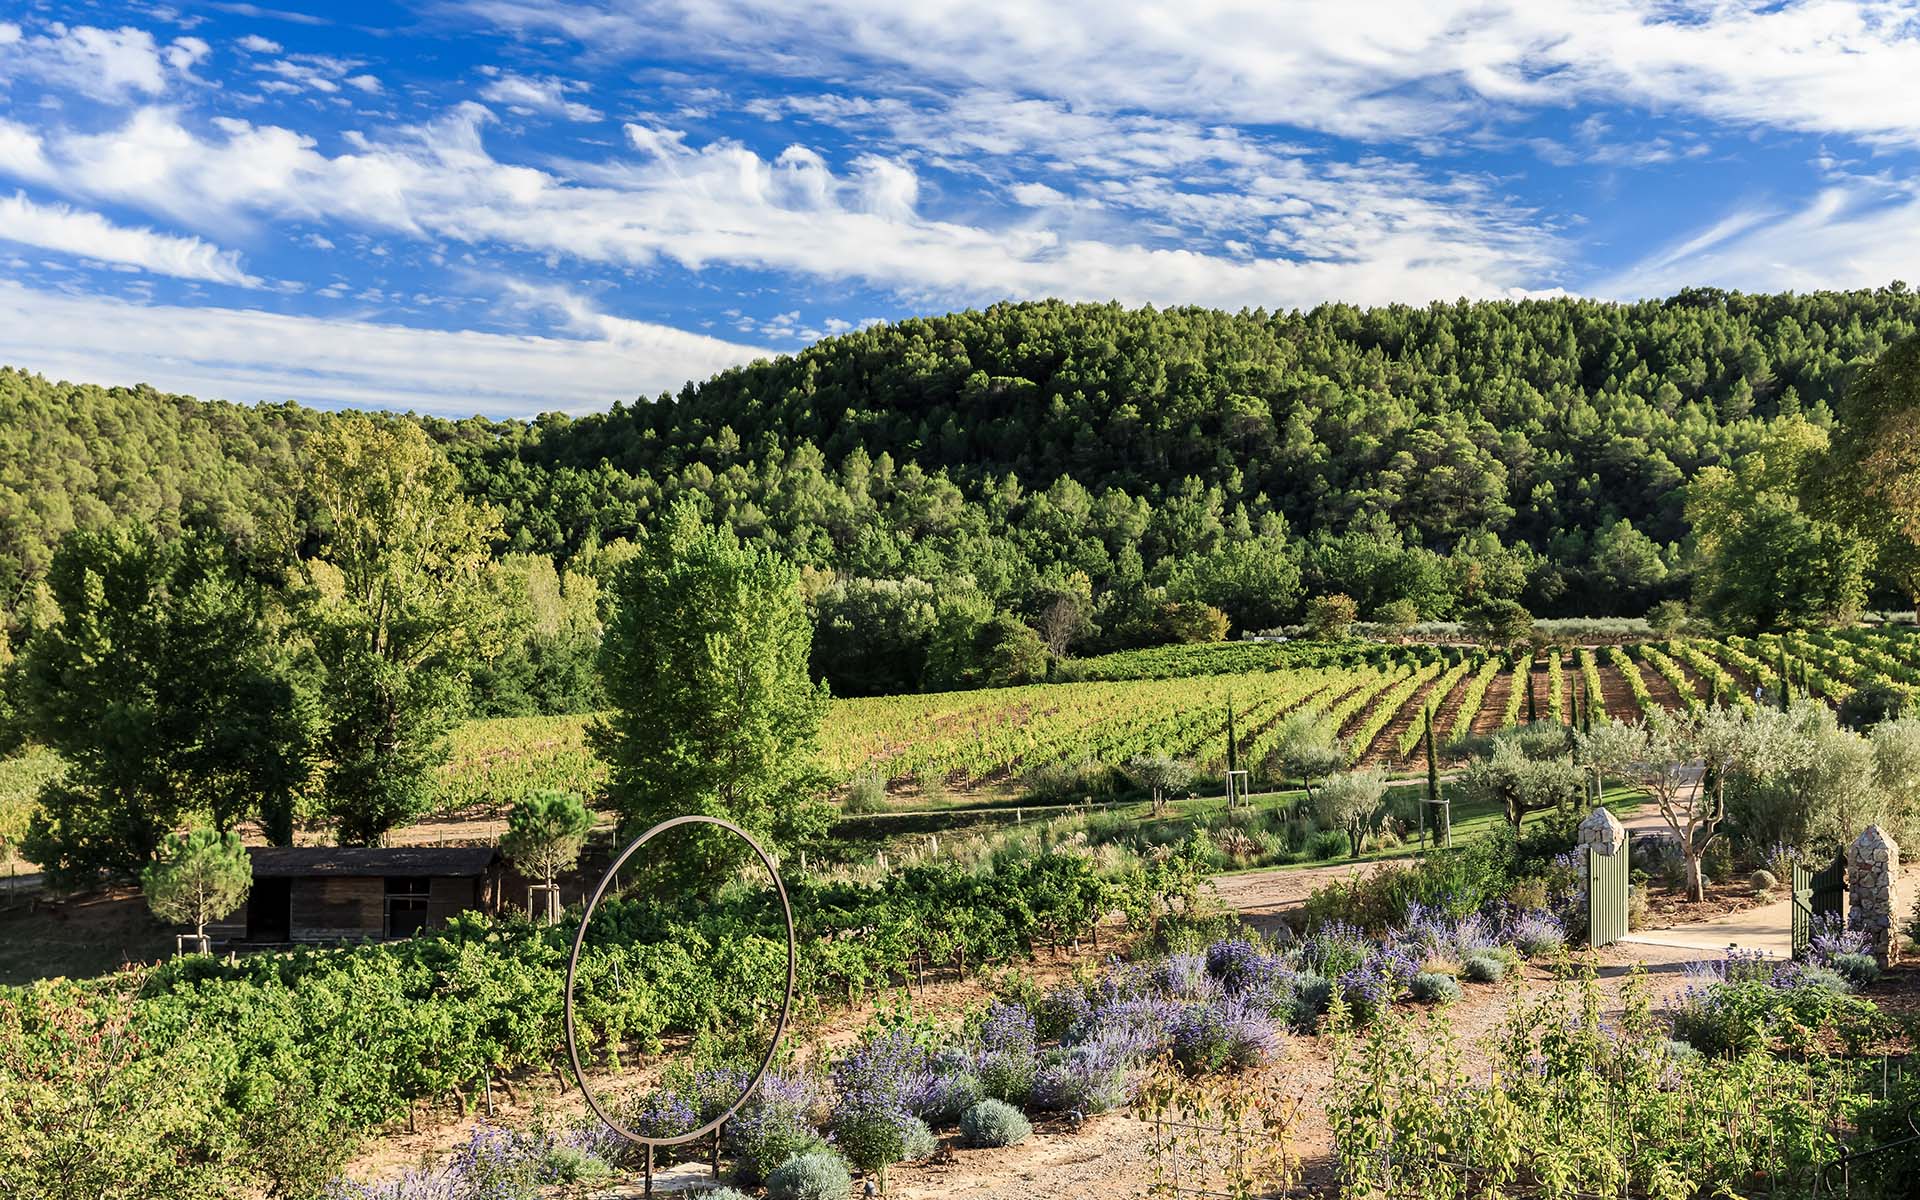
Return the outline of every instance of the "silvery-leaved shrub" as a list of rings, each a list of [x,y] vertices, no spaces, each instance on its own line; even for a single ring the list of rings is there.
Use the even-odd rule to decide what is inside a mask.
[[[1867,954],[1848,952],[1835,955],[1830,962],[1831,969],[1855,986],[1867,986],[1877,981],[1882,973],[1876,958]]]
[[[1018,1144],[1032,1134],[1031,1124],[1019,1110],[1011,1105],[997,1100],[987,1099],[975,1105],[964,1113],[960,1122],[962,1135],[968,1145],[982,1148],[1003,1147]]]
[[[1459,999],[1463,993],[1459,984],[1453,976],[1439,972],[1423,972],[1416,975],[1409,985],[1409,994],[1415,1001],[1423,1003],[1450,1003]]]
[[[1507,963],[1501,958],[1492,954],[1475,954],[1467,957],[1461,964],[1460,977],[1470,982],[1483,983],[1499,982],[1507,972]]]
[[[902,1137],[901,1161],[914,1162],[922,1161],[934,1155],[938,1145],[937,1140],[926,1122],[917,1117],[907,1117],[901,1127]]]
[[[768,1200],[848,1200],[852,1187],[851,1176],[843,1160],[831,1151],[817,1151],[797,1156],[778,1166],[767,1176],[766,1189]]]

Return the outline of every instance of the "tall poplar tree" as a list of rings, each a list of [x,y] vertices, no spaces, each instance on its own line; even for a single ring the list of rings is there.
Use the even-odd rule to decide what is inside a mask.
[[[325,808],[344,844],[378,844],[392,828],[423,812],[431,772],[448,759],[447,732],[464,713],[470,665],[501,635],[501,604],[482,579],[500,523],[494,511],[463,496],[458,472],[416,424],[351,413],[340,415],[306,441],[309,460],[302,499],[320,532],[320,551],[299,560],[305,591],[303,614],[324,678]]]
[[[637,553],[621,567],[610,589],[616,605],[601,648],[601,669],[612,712],[589,732],[591,744],[609,765],[608,794],[627,837],[669,817],[696,813],[725,817],[781,849],[796,849],[823,832],[830,814],[824,799],[829,780],[818,762],[819,728],[829,702],[826,686],[812,682],[807,669],[812,632],[796,569],[769,551],[706,525],[691,504],[681,503],[640,538]],[[655,862],[673,860],[667,874],[684,887],[706,888],[744,861],[749,851],[723,831],[690,830],[683,851],[666,851]]]

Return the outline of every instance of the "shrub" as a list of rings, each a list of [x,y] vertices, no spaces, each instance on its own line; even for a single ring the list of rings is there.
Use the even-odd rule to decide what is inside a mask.
[[[838,1155],[828,1151],[816,1151],[792,1158],[769,1173],[766,1186],[768,1200],[848,1200],[852,1187],[851,1177],[844,1162]]]
[[[1061,1059],[1041,1067],[1032,1092],[1032,1103],[1038,1110],[1052,1112],[1077,1111],[1087,1116],[1124,1106],[1129,1097],[1126,1067],[1104,1045],[1074,1047]]]
[[[988,1098],[970,1108],[963,1114],[960,1124],[962,1135],[968,1145],[983,1148],[1003,1147],[1018,1144],[1032,1134],[1031,1124],[1019,1110],[1010,1104]]]
[[[698,1200],[753,1200],[745,1193],[732,1187],[725,1186],[699,1193]]]
[[[1564,930],[1558,918],[1545,909],[1521,913],[1509,926],[1508,937],[1512,944],[1529,958],[1540,957],[1555,954],[1563,948],[1566,940]]]
[[[1037,1071],[1035,1022],[1023,1006],[996,1003],[989,1009],[979,1035],[981,1050],[976,1072],[983,1093],[989,1097],[1013,1103],[1025,1102],[1031,1092]]]
[[[982,1099],[983,1093],[979,1079],[968,1070],[953,1070],[925,1075],[908,1090],[907,1099],[909,1111],[933,1124],[944,1125],[956,1122],[964,1112]]]
[[[1866,986],[1878,981],[1882,970],[1874,956],[1858,953],[1842,953],[1835,956],[1829,964],[1832,970],[1854,986]]]
[[[1243,1069],[1263,1063],[1276,1049],[1278,1037],[1270,1018],[1264,1011],[1240,998],[1224,998],[1210,1003],[1190,1006],[1184,1010],[1173,1029],[1174,1058],[1189,1071],[1197,1074],[1226,1069]]]
[[[1345,854],[1351,845],[1347,835],[1339,830],[1319,830],[1313,834],[1307,846],[1307,853],[1314,861],[1329,861]]]
[[[1497,955],[1481,953],[1468,956],[1461,964],[1460,977],[1471,982],[1482,983],[1495,983],[1503,979],[1507,971],[1507,963]]]
[[[908,1117],[901,1127],[902,1139],[901,1161],[918,1162],[931,1157],[937,1149],[937,1140],[926,1122],[918,1117]]]
[[[733,1149],[743,1182],[754,1183],[763,1180],[771,1169],[800,1154],[822,1149],[824,1144],[813,1123],[813,1114],[820,1104],[819,1090],[810,1078],[771,1072],[725,1128],[725,1137]]]
[[[1295,977],[1287,1016],[1290,1027],[1303,1032],[1310,1032],[1317,1027],[1320,1019],[1330,1007],[1334,982],[1309,970]]]
[[[1646,928],[1650,915],[1650,906],[1644,888],[1636,885],[1630,888],[1627,908],[1628,924],[1629,930],[1640,930]]]
[[[1449,1004],[1461,998],[1462,990],[1457,980],[1451,975],[1439,972],[1422,972],[1414,977],[1409,986],[1409,993],[1414,1000],[1423,1003]]]
[[[849,783],[847,794],[842,804],[843,812],[850,814],[874,813],[884,810],[887,804],[886,781],[878,772],[864,771],[853,776]]]
[[[1303,966],[1322,976],[1334,979],[1363,963],[1373,947],[1360,928],[1342,921],[1334,920],[1323,923],[1303,940],[1300,951],[1300,960]]]
[[[1243,937],[1216,942],[1207,950],[1206,969],[1230,995],[1262,990],[1273,980],[1281,968],[1281,960],[1257,942]]]
[[[1030,1008],[1037,1038],[1050,1041],[1059,1041],[1072,1029],[1090,1016],[1092,1007],[1085,989],[1074,985],[1059,985],[1039,998]]]
[[[1779,886],[1779,879],[1769,870],[1761,869],[1753,872],[1749,878],[1749,883],[1753,891],[1757,894],[1763,894],[1771,892]]]
[[[875,1173],[904,1156],[905,1146],[904,1122],[919,1120],[894,1110],[844,1105],[836,1109],[832,1122],[833,1141],[850,1164],[865,1173]]]

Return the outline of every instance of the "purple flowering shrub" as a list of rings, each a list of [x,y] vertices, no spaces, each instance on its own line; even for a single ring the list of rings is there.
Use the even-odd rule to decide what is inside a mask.
[[[1373,948],[1373,943],[1358,926],[1339,920],[1330,920],[1322,924],[1302,940],[1298,958],[1303,966],[1324,977],[1333,978],[1341,976],[1361,966]]]
[[[532,1130],[515,1130],[485,1123],[475,1124],[444,1166],[437,1170],[409,1170],[396,1178],[375,1183],[359,1183],[343,1178],[334,1180],[324,1194],[328,1200],[523,1200],[549,1185],[605,1179],[611,1173],[610,1156],[613,1135],[597,1123],[591,1128],[583,1126],[554,1133]]]
[[[1116,1043],[1097,1041],[1073,1047],[1040,1067],[1031,1095],[1031,1106],[1042,1111],[1061,1112],[1076,1111],[1084,1115],[1091,1115],[1122,1107],[1132,1099],[1131,1081],[1127,1068],[1127,1056]]]
[[[1224,997],[1206,1003],[1190,1005],[1183,1010],[1173,1030],[1173,1051],[1176,1061],[1192,1073],[1245,1068],[1263,1063],[1278,1047],[1279,1035],[1271,1016],[1262,1007],[1237,997]]]
[[[995,1004],[988,1011],[978,1034],[980,1049],[974,1072],[985,1096],[1015,1104],[1024,1103],[1030,1094],[1037,1072],[1037,1037],[1034,1019],[1022,1005]]]
[[[1205,969],[1229,995],[1265,991],[1285,968],[1282,958],[1249,938],[1233,938],[1214,943],[1206,952]]]
[[[835,1097],[830,1125],[833,1141],[853,1164],[864,1171],[876,1171],[904,1156],[910,1123],[917,1119],[909,1106],[909,1098],[921,1078],[927,1074],[932,1057],[925,1046],[907,1029],[893,1029],[870,1035],[835,1062],[832,1074]]]
[[[1555,954],[1565,945],[1566,936],[1563,924],[1554,913],[1546,909],[1532,909],[1515,914],[1506,924],[1505,939],[1530,958]]]
[[[1160,961],[1155,967],[1153,973],[1153,989],[1164,995],[1183,1000],[1205,1000],[1221,991],[1221,982],[1209,972],[1207,957],[1197,953],[1174,953]]]
[[[1863,931],[1847,928],[1843,918],[1837,915],[1823,913],[1813,918],[1808,953],[1809,960],[1820,965],[1831,965],[1840,955],[1854,955],[1871,954],[1873,950],[1872,939]]]
[[[983,1098],[980,1082],[971,1069],[971,1060],[944,1066],[938,1064],[933,1068],[921,1073],[907,1088],[904,1099],[909,1112],[935,1126],[952,1125],[969,1108]]]
[[[1085,988],[1064,984],[1051,989],[1031,1009],[1037,1035],[1040,1039],[1057,1041],[1066,1036],[1068,1032],[1090,1016],[1092,1009],[1092,1003]]]
[[[725,1140],[737,1160],[743,1183],[756,1183],[787,1159],[824,1146],[817,1120],[826,1102],[819,1083],[809,1076],[770,1071],[758,1088],[725,1127]]]

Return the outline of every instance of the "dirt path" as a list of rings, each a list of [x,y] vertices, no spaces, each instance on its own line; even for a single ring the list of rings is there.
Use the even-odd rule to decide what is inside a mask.
[[[1494,677],[1484,697],[1479,712],[1475,714],[1470,729],[1473,735],[1482,735],[1491,733],[1499,728],[1504,717],[1505,707],[1518,678],[1517,674],[1509,668],[1501,671]]]

